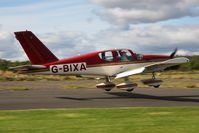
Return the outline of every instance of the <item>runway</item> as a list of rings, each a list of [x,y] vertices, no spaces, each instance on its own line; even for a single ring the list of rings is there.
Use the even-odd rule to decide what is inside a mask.
[[[185,106],[199,106],[199,88],[188,88],[190,89],[184,88],[157,88],[159,89],[151,88],[136,88],[135,91],[130,93],[116,89],[110,92],[106,92],[102,90],[96,88],[90,89],[84,88],[86,89],[69,89],[65,90],[63,89],[50,88],[46,89],[32,89],[25,91],[18,91],[4,90],[0,91],[0,110],[11,110],[34,109],[40,109],[63,108],[101,108],[124,107],[152,107]]]

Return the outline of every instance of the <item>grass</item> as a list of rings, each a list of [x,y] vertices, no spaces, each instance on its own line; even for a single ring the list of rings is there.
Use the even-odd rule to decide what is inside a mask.
[[[25,86],[16,86],[9,88],[14,91],[22,91],[29,90],[29,88]]]
[[[198,83],[199,75],[199,71],[195,71],[165,71],[161,73],[156,73],[156,77],[163,80],[164,81],[161,87],[169,87],[188,88],[199,88],[199,81]],[[5,71],[5,72],[0,70],[0,80],[1,82],[8,81],[59,81],[76,82],[87,80],[88,81],[89,80],[90,81],[92,79],[84,78],[79,78],[74,76],[70,76],[50,75],[20,75],[9,71]],[[152,76],[151,72],[146,74],[144,74],[134,75],[130,77],[131,80],[137,83],[139,87],[149,87],[145,85],[144,86],[141,82],[140,84],[140,80],[146,79],[150,79]],[[93,78],[93,84],[84,84],[84,83],[80,85],[67,85],[63,86],[63,89],[67,89],[70,88],[74,89],[87,88],[90,86],[89,88],[95,88],[95,81]],[[112,78],[112,82],[116,83],[117,84],[123,82],[124,80],[123,78],[119,79],[116,79]],[[97,82],[99,83],[104,82],[104,78]]]
[[[188,88],[197,88],[199,86],[192,84],[185,86]]]
[[[199,119],[199,107],[142,107],[138,108],[120,108],[98,109],[67,109],[45,110],[5,111],[0,111],[0,132],[3,133],[36,133],[34,132],[41,133],[79,133],[94,133],[111,133],[115,132],[130,133],[169,133],[167,132],[176,133],[194,133],[199,132],[199,125],[198,127]]]
[[[0,91],[5,89],[4,88],[3,86],[0,86]]]
[[[54,81],[71,80],[88,80],[88,78],[78,78],[74,76],[69,76],[51,75],[22,75],[8,71],[4,71],[6,72],[0,70],[0,80],[3,81],[24,81],[22,80],[29,81],[36,81],[41,80]],[[166,71],[164,72],[158,73],[156,74],[157,78],[166,79],[199,79],[199,71]],[[142,74],[131,76],[131,79],[135,81],[139,81],[143,79],[152,78],[151,73],[147,74]],[[119,79],[115,81],[121,81],[121,79]],[[91,80],[90,78],[89,80]]]

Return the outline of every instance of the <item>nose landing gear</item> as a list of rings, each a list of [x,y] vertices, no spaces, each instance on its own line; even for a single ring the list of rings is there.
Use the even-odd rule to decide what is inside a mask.
[[[155,74],[155,72],[153,72],[152,75],[152,79],[148,79],[140,81],[142,82],[142,83],[149,86],[153,86],[155,88],[159,88],[160,86],[163,82],[162,80],[158,79],[156,79]]]

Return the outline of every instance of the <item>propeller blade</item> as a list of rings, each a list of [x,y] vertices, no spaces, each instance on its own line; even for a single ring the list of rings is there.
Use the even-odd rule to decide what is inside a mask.
[[[173,58],[174,57],[178,50],[177,48],[171,53],[170,58]]]

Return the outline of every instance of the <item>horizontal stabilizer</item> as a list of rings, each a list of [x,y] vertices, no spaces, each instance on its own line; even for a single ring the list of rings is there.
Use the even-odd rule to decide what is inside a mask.
[[[21,66],[11,67],[8,69],[13,70],[27,70],[38,69],[42,69],[46,68],[46,66],[40,65],[23,65]]]

